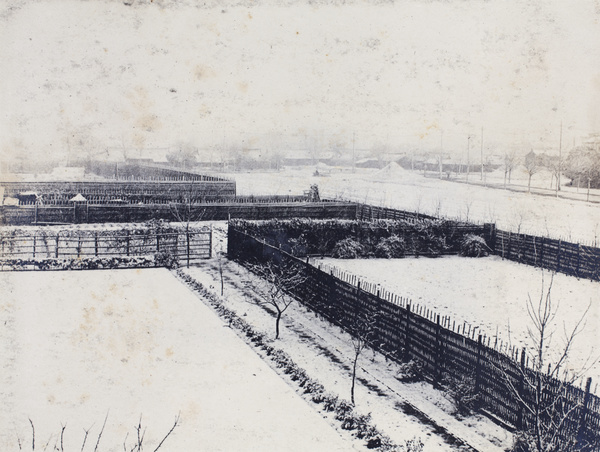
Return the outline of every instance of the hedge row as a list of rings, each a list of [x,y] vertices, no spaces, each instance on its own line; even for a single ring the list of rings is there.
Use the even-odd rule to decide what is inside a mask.
[[[325,411],[334,413],[335,419],[340,422],[342,429],[349,430],[357,438],[365,441],[367,448],[388,452],[421,452],[424,444],[418,439],[407,441],[404,447],[397,446],[391,439],[379,431],[371,422],[371,416],[358,414],[349,402],[327,392],[322,384],[308,376],[306,371],[298,366],[287,353],[273,346],[268,343],[267,335],[256,331],[249,323],[242,319],[233,311],[223,306],[221,299],[193,278],[181,270],[177,270],[177,276],[202,297],[207,300],[220,317],[227,321],[230,327],[240,332],[252,346],[258,349],[298,386],[299,390],[315,404],[321,404]]]
[[[288,220],[251,221],[235,219],[230,222],[233,227],[298,257],[309,255],[327,255],[343,258],[370,257],[402,257],[406,255],[416,255],[437,256],[443,254],[457,254],[461,252],[465,237],[479,231],[476,226],[444,220],[427,220],[416,224],[402,220],[376,220],[372,221],[354,220],[317,220],[297,218]]]
[[[160,252],[152,256],[116,257],[110,257],[106,258],[98,257],[71,259],[45,258],[17,259],[0,259],[0,271],[46,270],[83,270],[106,269],[141,268],[161,267],[176,268],[178,265],[177,259],[168,253]]]

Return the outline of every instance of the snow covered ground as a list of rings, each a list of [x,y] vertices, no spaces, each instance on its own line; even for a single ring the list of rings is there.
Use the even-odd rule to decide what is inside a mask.
[[[241,450],[344,451],[353,449],[353,443],[339,435],[312,407],[308,405],[207,307],[169,272],[163,269],[133,270],[0,273],[0,378],[0,450],[17,450],[19,437],[25,450],[30,450],[32,437],[29,417],[35,425],[36,450],[42,450],[47,443],[52,451],[64,424],[64,450],[80,450],[85,429],[90,429],[85,450],[93,450],[104,420],[108,416],[99,451],[123,450],[124,438],[131,447],[136,434],[134,428],[142,417],[142,425],[147,428],[144,444],[152,451],[172,426],[177,414],[181,412],[181,423],[161,447],[160,451],[237,451]]]
[[[543,283],[547,291],[551,278],[551,273],[530,266],[522,265],[493,256],[479,259],[454,256],[437,258],[371,259],[339,259],[327,258],[310,260],[315,265],[336,267],[359,277],[364,281],[380,285],[391,293],[411,299],[413,307],[418,304],[435,311],[442,316],[449,316],[458,324],[467,323],[492,338],[492,345],[497,335],[504,343],[511,342],[514,346],[531,348],[528,332],[531,323],[527,310],[527,300],[530,295],[534,304],[539,300]],[[556,273],[553,280],[551,295],[557,313],[551,327],[554,332],[551,345],[555,354],[565,341],[565,331],[570,333],[589,307],[582,331],[575,339],[570,362],[573,370],[580,370],[600,358],[600,283]],[[600,380],[600,363],[596,362],[586,374],[597,384]]]
[[[236,180],[238,195],[297,194],[308,189],[311,184],[318,184],[321,196],[328,198],[342,198],[377,205],[478,222],[493,222],[500,229],[548,236],[581,243],[600,242],[600,204],[511,191],[426,177],[418,172],[412,172],[395,165],[381,170],[357,169],[355,174],[349,171],[332,171],[328,176],[314,176],[314,168],[288,169],[281,172],[257,173],[235,173],[226,175]]]
[[[511,435],[481,415],[471,416],[460,421],[453,416],[454,407],[451,401],[427,383],[404,383],[397,379],[402,373],[397,365],[367,351],[360,359],[356,397],[357,411],[363,414],[370,413],[374,424],[398,444],[416,437],[423,441],[427,452],[470,450],[449,439],[445,430],[472,447],[482,452],[502,451],[511,445]],[[350,399],[352,347],[349,337],[338,328],[318,318],[310,311],[298,304],[292,304],[283,316],[281,337],[271,344],[285,351],[311,378],[316,379],[325,386],[326,390],[346,400]],[[226,307],[233,310],[258,331],[264,332],[270,338],[274,337],[274,314],[252,303],[247,284],[254,276],[235,263],[224,260],[225,288],[223,302]],[[218,262],[213,259],[202,262],[201,266],[184,269],[187,273],[217,294],[220,290]],[[427,423],[405,410],[407,404],[424,413],[434,424]]]

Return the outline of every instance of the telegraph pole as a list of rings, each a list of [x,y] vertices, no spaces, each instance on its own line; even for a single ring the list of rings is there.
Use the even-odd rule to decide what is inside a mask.
[[[481,181],[483,181],[484,171],[484,167],[483,148],[483,126],[481,129],[481,178],[480,176]]]
[[[469,179],[470,165],[470,141],[471,137],[472,136],[468,135],[467,158],[467,164],[466,179],[467,184]]]
[[[355,132],[353,132],[353,137],[352,141],[353,147],[353,173],[357,172],[356,171],[356,164],[355,147]]]
[[[560,128],[559,149],[559,157],[558,166],[557,177],[556,194],[557,199],[558,197],[558,193],[560,190],[560,181],[562,162],[562,119],[561,121]]]

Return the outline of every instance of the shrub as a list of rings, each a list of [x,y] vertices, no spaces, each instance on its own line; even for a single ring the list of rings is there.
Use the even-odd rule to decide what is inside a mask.
[[[471,234],[465,236],[461,242],[460,247],[460,255],[468,257],[484,257],[488,255],[488,251],[489,249],[483,237]]]
[[[399,380],[403,382],[416,382],[424,380],[423,365],[421,361],[417,360],[411,360],[407,362],[400,364],[398,373],[396,377]]]
[[[407,248],[406,242],[403,238],[396,235],[391,236],[383,239],[375,246],[375,256],[382,258],[400,258],[405,256]]]
[[[350,259],[354,259],[363,255],[364,253],[364,249],[361,243],[350,237],[344,239],[337,242],[334,246],[332,254],[334,258]]]
[[[163,251],[155,253],[154,257],[156,266],[160,266],[165,267],[169,269],[174,269],[179,267],[179,265],[177,257],[170,253]]]
[[[447,376],[445,379],[445,383],[448,389],[448,392],[454,401],[456,406],[456,414],[463,416],[469,415],[476,410],[480,399],[480,397],[476,390],[476,383],[474,375],[468,375],[462,378],[458,378],[451,376]]]

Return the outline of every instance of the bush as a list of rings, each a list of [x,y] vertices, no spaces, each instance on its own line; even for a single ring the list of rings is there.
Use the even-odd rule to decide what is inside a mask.
[[[383,239],[376,245],[375,250],[375,256],[381,258],[401,258],[405,256],[407,250],[407,246],[405,241],[403,238],[396,235],[391,236]]]
[[[460,247],[460,255],[468,257],[484,257],[488,255],[489,248],[486,243],[483,237],[471,234],[465,236],[461,242]]]
[[[400,364],[398,373],[396,377],[399,380],[403,382],[416,382],[424,380],[423,366],[422,362],[417,360],[411,360],[407,362]]]
[[[160,266],[165,267],[169,269],[174,269],[179,267],[178,258],[171,253],[163,251],[159,252],[155,253],[154,257],[156,266]]]
[[[468,375],[462,378],[458,378],[451,376],[447,376],[445,379],[446,386],[448,387],[448,392],[454,401],[456,406],[456,414],[463,416],[468,416],[477,410],[480,397],[476,390],[476,381],[474,375]]]
[[[350,259],[354,259],[360,257],[364,254],[364,249],[361,243],[350,237],[339,241],[335,245],[333,249],[332,256],[335,258]]]

